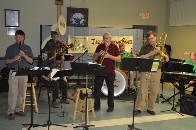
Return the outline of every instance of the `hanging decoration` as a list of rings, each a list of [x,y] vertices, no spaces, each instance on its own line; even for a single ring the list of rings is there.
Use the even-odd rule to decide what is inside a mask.
[[[55,5],[63,5],[63,0],[55,0]]]

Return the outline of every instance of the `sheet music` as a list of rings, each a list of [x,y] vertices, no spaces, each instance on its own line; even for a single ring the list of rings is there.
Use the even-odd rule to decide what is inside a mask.
[[[95,62],[88,62],[88,64],[95,64],[100,65]]]
[[[42,68],[38,67],[34,67],[31,69],[29,70],[39,70],[37,69],[44,70],[50,70],[50,68],[48,67],[40,67]]]
[[[11,76],[15,76],[16,75],[16,71],[13,71],[11,74]]]
[[[152,66],[151,72],[152,71],[156,72],[158,70],[159,64],[159,59],[154,59]]]

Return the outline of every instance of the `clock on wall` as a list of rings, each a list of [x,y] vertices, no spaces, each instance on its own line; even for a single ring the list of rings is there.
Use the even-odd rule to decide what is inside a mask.
[[[88,27],[88,9],[86,8],[76,8],[68,7],[67,10],[67,26],[71,26],[82,27]]]

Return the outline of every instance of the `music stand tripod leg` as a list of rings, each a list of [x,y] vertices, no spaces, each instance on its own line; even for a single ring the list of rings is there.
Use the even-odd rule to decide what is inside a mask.
[[[49,109],[49,113],[48,117],[49,115],[48,120],[47,122],[46,120],[47,124],[45,124],[37,126],[36,127],[42,126],[43,127],[48,127],[48,130],[49,130],[49,129],[51,125],[57,126],[68,127],[64,125],[54,124],[52,123],[50,119],[51,116],[50,115],[51,112],[50,111],[51,106],[50,101],[50,93],[48,91],[48,101]]]
[[[32,86],[32,82],[31,82],[30,95],[30,104],[31,108],[30,106],[31,112],[31,123],[29,124],[21,124],[25,126],[28,125],[29,125],[28,130],[30,130],[32,126],[33,127],[39,126],[39,124],[33,124],[33,97]],[[33,75],[32,74],[30,75],[31,81],[34,81],[33,80]]]
[[[174,89],[173,97],[173,101],[172,105],[173,103],[171,110],[160,111],[162,112],[173,111],[181,115],[181,116],[185,116],[184,115],[176,110],[174,103],[176,94],[175,91],[175,86]],[[168,100],[168,102],[169,102],[169,101]]]
[[[163,97],[164,101],[160,102],[163,103],[168,102],[168,103],[172,105],[173,104],[169,102],[170,100],[171,99],[180,93],[181,92],[179,92],[174,94],[170,97],[166,99],[164,98]],[[170,81],[174,86],[175,87],[177,88],[178,87],[176,83],[175,84],[175,80],[174,82],[171,78]]]
[[[134,113],[135,109],[135,105],[137,94],[138,83],[137,74],[137,70],[136,72],[136,82],[135,91],[133,97],[134,95],[134,99],[132,100],[134,100],[133,109],[132,121],[132,125],[128,125],[128,129],[129,128],[128,130],[140,130],[142,129],[136,128],[134,126],[134,120],[135,118]]]
[[[162,82],[162,88],[160,96],[161,99],[162,97],[163,101],[160,103],[163,103],[167,101],[168,103],[172,105],[173,104],[168,101],[173,97],[171,97],[167,99],[163,96],[163,86],[164,88],[163,84],[163,80]]]
[[[163,89],[164,85],[163,87],[164,82],[163,77],[164,74],[162,72],[161,80],[162,84],[160,97],[161,98],[165,99],[163,96]]]
[[[61,114],[57,114],[58,117],[64,117],[68,115],[67,111],[66,113],[65,110],[65,106],[66,104],[64,102],[63,107],[63,112],[57,112],[59,113],[63,113],[60,115]],[[61,103],[61,109],[62,107],[62,101]],[[67,97],[67,99],[68,99],[68,98]]]

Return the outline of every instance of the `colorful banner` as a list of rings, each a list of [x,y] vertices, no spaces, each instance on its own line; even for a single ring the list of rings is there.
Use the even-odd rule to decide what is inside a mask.
[[[103,43],[103,39],[102,36],[68,36],[68,44],[69,44],[73,43],[74,47],[70,49],[69,48],[69,53],[82,53],[87,50],[88,50],[88,53],[94,53],[96,49],[97,45],[98,45]],[[125,50],[129,52],[130,52],[132,48],[133,50],[133,36],[112,36],[112,42],[118,46],[120,44],[124,44],[125,46]]]

